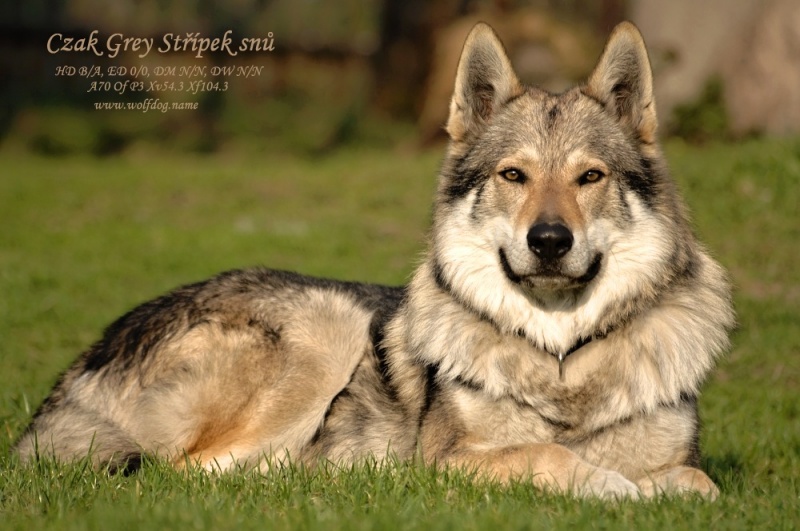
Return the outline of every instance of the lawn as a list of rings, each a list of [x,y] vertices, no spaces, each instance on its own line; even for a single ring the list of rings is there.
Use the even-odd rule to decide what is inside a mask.
[[[181,474],[153,461],[131,477],[112,476],[77,465],[20,466],[8,450],[62,369],[97,337],[106,324],[132,306],[180,284],[197,281],[221,270],[259,264],[337,278],[399,284],[407,279],[423,247],[440,151],[417,153],[353,147],[313,160],[286,153],[228,152],[212,156],[167,155],[138,152],[112,158],[40,158],[5,151],[0,158],[0,529],[95,529],[150,527],[212,529],[403,529],[748,528],[793,529],[800,526],[800,233],[800,140],[753,140],[738,144],[714,144],[696,147],[670,141],[666,154],[692,209],[697,232],[733,276],[740,325],[731,351],[707,385],[701,400],[705,465],[723,492],[716,503],[675,499],[609,504],[542,495],[524,483],[507,486],[472,482],[462,474],[437,472],[413,464],[309,472],[289,466],[260,475],[237,473],[217,476],[195,471]]]

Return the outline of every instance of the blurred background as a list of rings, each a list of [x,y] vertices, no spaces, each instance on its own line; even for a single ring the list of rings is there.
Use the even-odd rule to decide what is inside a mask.
[[[800,130],[800,3],[795,0],[672,0],[250,0],[25,0],[0,3],[0,140],[5,148],[55,156],[82,153],[104,156],[151,148],[195,152],[219,152],[245,145],[317,155],[353,143],[415,148],[440,143],[457,60],[466,34],[477,20],[487,21],[497,29],[522,80],[557,92],[586,77],[612,27],[621,20],[630,19],[640,27],[648,44],[654,71],[662,133],[697,142],[760,135],[790,136]],[[143,59],[129,52],[110,60],[87,53],[48,54],[45,43],[54,32],[81,39],[94,30],[99,30],[100,45],[112,33],[159,39],[166,33],[198,33],[212,38],[232,29],[234,38],[274,36],[274,51],[230,55],[208,52],[198,59],[193,52],[161,54],[154,51]],[[230,82],[226,92],[144,91],[126,94],[87,92],[91,81],[81,76],[56,76],[57,66],[79,66],[173,67],[201,65],[212,67],[264,66],[259,75],[216,78]],[[150,97],[167,102],[198,102],[197,109],[168,111],[96,110],[95,103],[103,101],[137,102]],[[178,81],[180,77],[152,77],[148,80]]]

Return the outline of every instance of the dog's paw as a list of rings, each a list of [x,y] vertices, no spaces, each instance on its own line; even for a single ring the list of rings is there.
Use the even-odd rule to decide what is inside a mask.
[[[576,494],[583,497],[598,497],[606,499],[618,499],[627,498],[638,499],[642,497],[642,493],[637,485],[619,473],[611,470],[597,468],[580,484],[576,490]]]
[[[679,466],[656,473],[638,482],[643,494],[648,497],[659,495],[676,496],[684,496],[699,495],[710,500],[715,500],[719,494],[719,490],[712,480],[703,471],[691,467]]]

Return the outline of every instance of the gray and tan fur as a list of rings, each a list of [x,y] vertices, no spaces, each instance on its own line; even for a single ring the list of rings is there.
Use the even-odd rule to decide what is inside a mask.
[[[53,454],[62,460],[90,455],[96,463],[133,469],[143,453],[160,455],[180,466],[193,462],[214,470],[290,457],[311,464],[322,458],[340,462],[393,455],[471,469],[488,478],[529,480],[541,487],[580,495],[619,496],[692,491],[713,496],[718,490],[699,466],[697,396],[717,357],[726,349],[734,317],[725,273],[696,240],[656,142],[656,118],[649,61],[639,30],[626,22],[616,28],[587,84],[557,95],[520,85],[495,33],[480,23],[468,37],[458,69],[447,128],[451,140],[441,172],[428,253],[407,288],[396,288],[316,279],[264,269],[228,272],[205,282],[181,288],[124,315],[62,377],[15,448],[23,458]]]

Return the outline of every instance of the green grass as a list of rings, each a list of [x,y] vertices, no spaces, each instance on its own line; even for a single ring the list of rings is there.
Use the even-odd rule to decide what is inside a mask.
[[[755,528],[792,529],[800,525],[800,272],[800,142],[793,140],[708,145],[701,149],[671,142],[666,153],[692,208],[698,233],[733,275],[740,325],[733,348],[702,394],[703,446],[708,469],[723,491],[717,503],[675,499],[609,504],[542,495],[525,484],[506,486],[472,482],[461,474],[435,472],[417,465],[309,471],[288,467],[261,475],[178,472],[153,461],[132,477],[112,476],[76,465],[19,466],[8,450],[61,370],[100,333],[101,328],[130,307],[180,284],[199,280],[221,270],[259,264],[332,277],[398,284],[407,279],[423,247],[440,152],[417,154],[351,148],[314,161],[285,154],[230,153],[211,157],[128,155],[122,158],[40,158],[5,152],[0,160],[0,529],[92,529],[154,527],[164,528],[393,529]]]

